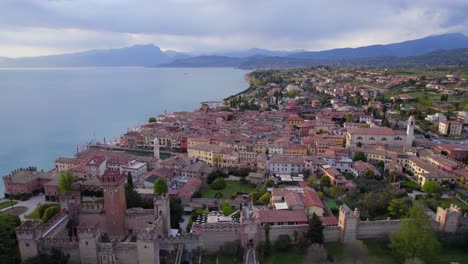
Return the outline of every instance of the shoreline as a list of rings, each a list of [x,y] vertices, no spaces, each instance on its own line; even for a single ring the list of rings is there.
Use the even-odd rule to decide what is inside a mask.
[[[134,69],[143,69],[148,67],[133,66],[111,67],[61,67],[27,68],[0,68],[0,71],[5,71],[36,70],[66,70],[89,69],[121,69],[125,68]],[[74,149],[68,152],[70,154],[66,154],[62,156],[65,156],[69,155],[72,156],[76,155],[76,148],[83,145],[88,145],[93,139],[87,140],[82,144],[75,144]],[[4,197],[5,188],[3,180],[3,176],[7,176],[10,171],[6,171],[2,177],[0,184],[0,199]],[[118,136],[112,138],[114,139],[118,139],[129,129],[140,127],[148,122],[142,122],[141,124],[137,124],[135,127],[131,127],[126,130],[125,129],[120,132]],[[51,166],[40,166],[43,167],[48,167],[51,169],[44,169],[44,171],[49,171],[54,169],[55,165],[53,161],[60,156],[53,157]],[[248,79],[247,75],[253,71],[249,71],[242,75],[243,83],[248,84]],[[197,103],[197,107],[193,108],[190,110],[185,110],[188,112],[192,112],[200,108],[200,105],[203,99]],[[244,70],[231,67],[228,69],[239,70],[245,71]],[[239,88],[241,89],[239,93],[245,92],[245,89]],[[224,99],[222,95],[219,100],[223,102],[225,98]],[[199,69],[201,68],[194,67],[186,69]],[[12,170],[20,167],[17,165],[15,165]],[[169,67],[164,67],[171,70],[175,68]],[[232,93],[228,91],[229,95],[226,96],[232,96]],[[144,116],[141,120],[145,120]],[[176,110],[171,112],[178,112]],[[160,68],[165,68],[163,67],[157,67]],[[219,68],[214,67],[218,70]],[[181,67],[177,69],[182,69]]]

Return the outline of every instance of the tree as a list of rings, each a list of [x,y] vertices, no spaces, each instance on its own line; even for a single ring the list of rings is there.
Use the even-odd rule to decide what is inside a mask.
[[[250,170],[251,169],[247,168],[241,167],[243,168],[239,168],[237,171],[237,176],[244,177],[248,176],[250,172]]]
[[[426,194],[433,196],[431,195],[436,195],[441,193],[441,188],[439,184],[437,182],[433,181],[425,181],[425,182],[422,187],[423,192],[428,193]]]
[[[51,218],[60,212],[60,207],[57,205],[53,206],[52,206],[46,209],[42,217],[42,223],[44,224],[48,222]]]
[[[320,184],[322,188],[325,187],[330,187],[331,185],[331,179],[327,176],[322,176],[320,182]]]
[[[271,193],[269,192],[264,193],[258,200],[259,204],[265,205],[268,205],[270,201],[271,197]]]
[[[215,190],[221,190],[225,188],[226,186],[225,180],[222,178],[218,178],[214,180],[210,185],[211,188]]]
[[[58,182],[58,186],[61,194],[74,190],[73,183],[73,175],[71,171],[61,172],[60,174]]]
[[[401,222],[398,230],[390,234],[390,242],[389,247],[394,250],[397,254],[404,259],[409,259],[422,258],[426,259],[440,250],[440,244],[437,239],[433,228],[431,222],[429,215],[426,214],[422,205],[417,204],[410,208],[408,218],[410,219]]]
[[[272,180],[267,180],[265,183],[266,187],[271,188],[275,185],[274,181]]]
[[[36,210],[38,211],[39,217],[39,218],[43,219],[42,218],[45,212],[49,207],[56,206],[55,204],[48,204],[44,203],[40,205],[39,205]]]
[[[387,209],[388,212],[391,217],[395,219],[399,219],[406,215],[407,214],[409,210],[409,206],[407,202],[405,200],[396,198],[391,200]]]
[[[170,196],[169,200],[170,204],[170,214],[171,228],[176,229],[180,228],[179,227],[179,223],[183,215],[184,211],[180,197],[174,196]]]
[[[20,217],[9,214],[0,214],[0,258],[2,263],[8,264],[21,263],[18,247],[18,243],[16,237],[16,228],[21,224]]]
[[[270,234],[270,226],[269,224],[265,224],[264,226],[265,238],[264,255],[267,256],[269,255],[271,247]]]
[[[134,188],[133,182],[133,178],[130,172],[128,172],[127,177],[127,186],[132,189]]]
[[[192,198],[202,198],[202,193],[199,191],[195,191],[192,195],[191,199]]]
[[[217,153],[214,153],[213,156],[213,162],[215,167],[217,168],[219,167],[219,163],[222,161],[222,158],[221,154]]]
[[[280,234],[274,244],[274,248],[277,250],[282,251],[287,251],[291,245],[291,238],[290,236],[286,234],[282,234],[281,236]]]
[[[321,220],[319,218],[314,212],[312,216],[309,220],[309,225],[308,229],[305,234],[306,239],[308,240],[309,244],[317,243],[322,244],[324,241],[324,237],[323,233],[324,227]]]
[[[165,180],[158,178],[154,183],[154,193],[159,195],[163,195],[167,193],[168,191],[168,186]]]
[[[388,179],[390,183],[394,183],[395,182],[397,178],[397,174],[396,171],[391,171],[389,174],[389,175]]]
[[[221,204],[221,209],[224,215],[226,216],[231,215],[234,211],[231,204],[228,200],[224,200]]]
[[[358,151],[357,151],[354,156],[353,161],[361,160],[362,161],[367,162],[367,157],[366,157],[364,152]]]
[[[207,184],[211,184],[215,179],[220,178],[224,178],[228,176],[221,170],[217,170],[209,174],[208,175],[206,181]]]
[[[70,258],[70,254],[66,254],[58,249],[56,248],[52,248],[50,254],[44,253],[42,253],[34,257],[29,258],[24,261],[23,264],[66,264],[68,263]]]
[[[150,117],[148,121],[150,123],[155,123],[156,122],[156,118],[154,117]]]
[[[346,122],[349,123],[353,122],[354,120],[352,113],[348,113],[347,115],[346,113]]]
[[[336,198],[344,194],[345,192],[344,188],[341,186],[332,186],[330,190],[330,194],[335,198]]]
[[[309,178],[307,180],[307,186],[312,188],[316,188],[317,184],[317,178],[314,174],[313,176],[309,176]]]
[[[370,169],[367,169],[364,173],[364,177],[367,179],[373,179],[375,178],[375,174],[374,170],[373,170],[369,168]]]

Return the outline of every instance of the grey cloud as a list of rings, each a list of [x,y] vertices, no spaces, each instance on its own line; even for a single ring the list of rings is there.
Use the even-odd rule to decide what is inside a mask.
[[[143,0],[57,0],[53,1],[41,0],[1,0],[0,5],[0,28],[18,27],[27,29],[44,28],[61,30],[78,29],[86,31],[102,32],[109,37],[109,47],[134,41],[128,34],[143,35],[147,39],[160,38],[185,49],[196,49],[205,47],[222,49],[227,46],[252,47],[272,47],[284,49],[305,48],[321,48],[319,43],[330,43],[335,40],[337,45],[343,42],[355,43],[363,36],[372,36],[373,32],[384,41],[402,40],[409,37],[421,37],[425,34],[433,34],[456,30],[466,31],[468,7],[467,1],[449,1],[419,0],[407,1],[397,0],[377,1],[373,0],[355,1],[306,0],[284,1],[260,0],[253,1],[241,0],[177,0],[165,1]],[[68,43],[69,46],[90,46],[84,43],[93,44],[93,39],[77,40],[73,43]],[[192,43],[172,43],[177,40],[186,40]],[[222,39],[233,42],[226,45]],[[154,39],[155,44],[159,44],[158,39]]]

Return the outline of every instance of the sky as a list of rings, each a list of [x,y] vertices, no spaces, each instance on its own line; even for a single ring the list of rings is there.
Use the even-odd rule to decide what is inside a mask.
[[[48,55],[74,52],[92,49],[105,49],[152,43],[164,50],[201,53],[239,50],[257,47],[275,50],[317,50],[391,43],[437,34],[458,32],[468,36],[468,0],[341,0],[172,0],[0,0],[0,57],[18,57]]]

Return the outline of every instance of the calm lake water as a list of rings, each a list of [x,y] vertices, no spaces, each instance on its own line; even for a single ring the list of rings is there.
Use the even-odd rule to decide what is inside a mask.
[[[46,170],[53,168],[55,158],[62,156],[72,157],[76,151],[76,148],[94,139],[99,140],[115,138],[130,128],[146,122],[150,116],[156,116],[165,110],[169,113],[175,111],[191,111],[199,107],[200,101],[219,100],[245,89],[248,85],[243,78],[247,71],[227,68],[163,68],[118,67],[112,68],[9,69],[0,69],[0,176],[6,175],[15,168],[33,166]],[[0,196],[3,196],[3,180],[0,180]]]

